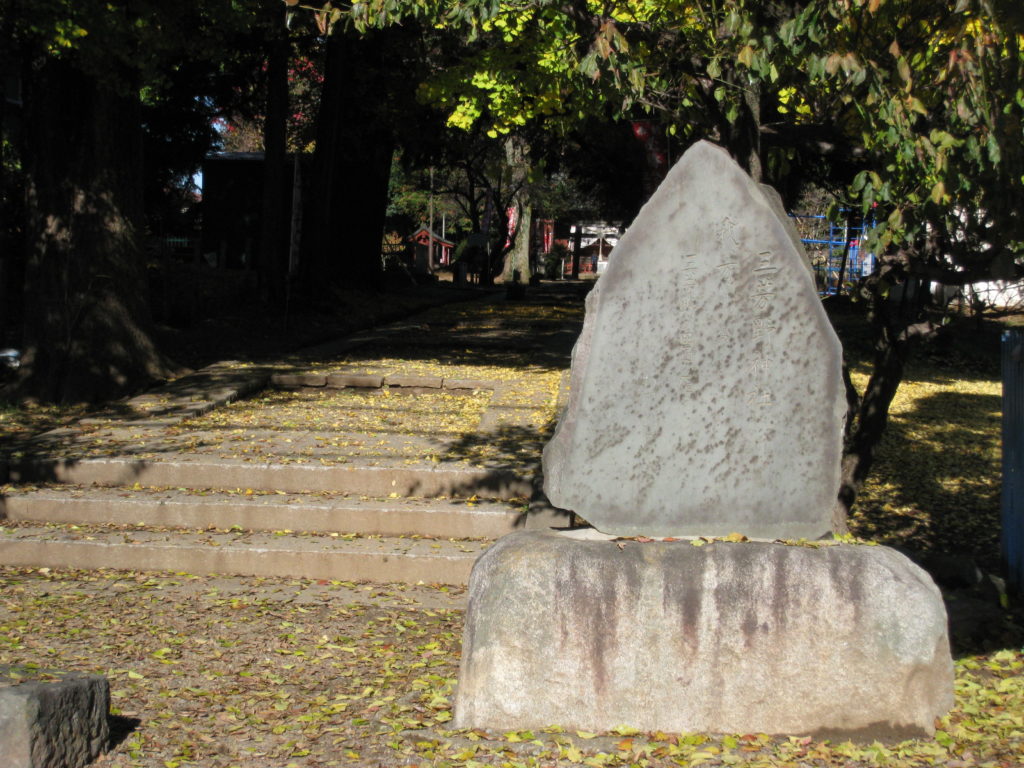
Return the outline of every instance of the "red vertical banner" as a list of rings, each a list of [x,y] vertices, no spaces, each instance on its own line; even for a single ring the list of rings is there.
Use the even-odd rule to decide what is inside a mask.
[[[554,241],[554,220],[540,220],[539,225],[541,234],[542,252],[549,253],[553,247]]]
[[[505,245],[506,249],[511,247],[512,241],[516,231],[518,222],[518,206],[509,206],[506,211],[508,224],[507,231],[507,239]]]

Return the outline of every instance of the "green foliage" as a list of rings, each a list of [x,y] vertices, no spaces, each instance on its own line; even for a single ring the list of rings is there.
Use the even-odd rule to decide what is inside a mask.
[[[230,49],[230,39],[249,28],[260,5],[256,0],[237,0],[230,4],[204,0],[181,6],[147,0],[115,5],[99,0],[44,0],[28,3],[1,0],[0,16],[11,20],[4,30],[15,50],[40,52],[46,56],[73,59],[77,66],[93,75],[106,78],[123,90],[168,83],[175,77],[177,64],[196,59],[223,60]]]
[[[762,163],[777,177],[789,172],[798,152],[829,152],[848,161],[831,171],[865,212],[877,206],[880,214],[872,246],[898,259],[907,271],[920,261],[936,267],[944,258],[978,276],[986,275],[994,256],[1005,251],[1015,258],[1024,243],[1024,228],[1017,213],[1024,203],[1024,47],[1020,8],[1014,3],[971,0],[884,2],[877,0],[827,0],[766,4],[746,0],[725,4],[701,0],[668,3],[645,0],[579,5],[519,0],[491,3],[468,0],[451,3],[443,23],[465,29],[482,43],[461,62],[420,87],[422,97],[448,110],[450,124],[464,129],[481,123],[495,137],[537,120],[565,125],[603,109],[624,117],[646,110],[659,114],[671,133],[687,140],[710,136],[727,145],[745,161],[743,143],[762,144]]]
[[[477,127],[493,139],[539,123],[564,131],[589,114],[633,115],[654,111],[682,141],[710,135],[735,150],[768,123],[777,134],[791,128],[822,136],[859,160],[845,170],[848,195],[866,211],[877,205],[882,211],[872,245],[904,260],[923,259],[934,264],[949,255],[957,265],[981,274],[995,255],[1007,250],[1014,258],[1024,243],[1018,212],[1024,202],[1024,49],[1020,11],[1014,2],[982,0],[819,0],[765,4],[749,0],[721,4],[710,0],[619,0],[602,4],[523,0],[369,0],[348,5],[325,3],[301,5],[325,33],[352,27],[361,31],[417,19],[435,34],[462,47],[419,86],[419,98],[446,111],[449,126],[465,130]],[[159,81],[168,53],[205,56],[254,20],[256,3],[235,3],[227,15],[219,5],[202,2],[183,12],[151,1],[135,3],[129,11],[112,13],[98,0],[33,2],[18,27],[19,40],[31,40],[57,56],[73,51],[89,65],[109,72],[128,65]],[[796,148],[785,137],[764,143],[764,165],[777,177],[791,170]],[[197,36],[187,31],[197,28],[214,31]]]
[[[433,195],[430,169],[414,169],[405,167],[400,156],[396,155],[392,168],[389,184],[389,203],[387,212],[389,217],[404,217],[407,226],[412,227],[428,223],[432,198],[436,231],[439,235],[441,231],[440,221],[444,216],[447,238],[452,239],[454,231],[471,231],[471,225],[452,189],[456,181],[456,172],[447,167],[435,170],[433,185]]]
[[[491,139],[508,134],[536,120],[575,120],[591,105],[580,98],[572,83],[579,73],[587,73],[593,64],[592,58],[578,56],[578,48],[582,40],[566,16],[551,8],[537,8],[511,3],[501,7],[497,13],[484,16],[473,29],[480,39],[455,66],[449,67],[421,86],[421,99],[439,106],[447,112],[449,126],[467,130],[480,122]]]
[[[865,212],[877,205],[883,214],[870,246],[898,257],[909,270],[917,261],[937,265],[944,258],[978,276],[986,276],[995,256],[1004,251],[1019,254],[1024,235],[1017,213],[1024,198],[1021,182],[1024,166],[1021,89],[1024,84],[1024,60],[1019,14],[1004,3],[947,2],[858,3],[841,13],[837,3],[828,18],[837,23],[819,45],[802,52],[812,78],[802,86],[807,101],[817,107],[826,97],[837,106],[848,141],[860,143],[868,161],[851,182],[849,190]]]

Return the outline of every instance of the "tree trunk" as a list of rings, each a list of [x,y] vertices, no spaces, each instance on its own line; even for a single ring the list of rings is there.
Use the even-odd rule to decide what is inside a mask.
[[[846,278],[846,273],[851,245],[850,240],[850,235],[854,221],[854,211],[851,209],[847,211],[845,224],[843,249],[840,268],[837,279],[836,288],[836,295],[838,296],[843,293],[843,285]],[[827,281],[827,270],[826,272],[826,283]]]
[[[258,268],[262,297],[274,308],[283,308],[285,298],[288,265],[289,227],[292,212],[288,209],[285,189],[290,177],[287,172],[286,135],[289,96],[288,89],[288,68],[290,57],[290,46],[280,9],[275,8],[271,14],[272,22],[268,34],[272,36],[267,64],[267,100],[264,124],[264,151],[262,211]]]
[[[19,143],[16,129],[0,136],[0,141],[11,142],[0,148],[0,191],[0,346],[5,345],[5,339],[19,330],[23,304],[22,295],[25,249],[24,216],[24,189],[21,174],[12,171],[22,163],[14,151],[14,146]],[[5,118],[3,106],[0,106],[0,130],[7,127],[3,122]],[[6,100],[0,93],[0,102]]]
[[[22,394],[49,401],[96,401],[113,397],[168,375],[170,366],[151,340],[146,279],[140,248],[141,199],[141,135],[137,89],[120,88],[80,71],[67,59],[45,58],[25,79],[25,146],[23,155],[27,174],[27,231],[28,253],[25,278],[24,359],[18,388]]]
[[[512,245],[506,257],[507,263],[505,274],[505,280],[510,283],[514,280],[518,271],[518,282],[528,283],[530,275],[529,259],[530,237],[532,226],[532,208],[525,202],[517,199],[516,208],[518,213],[516,228]]]
[[[368,33],[366,37],[337,33],[328,41],[323,90],[317,128],[317,146],[313,161],[315,177],[304,224],[304,283],[311,296],[329,300],[331,287],[342,285],[370,289],[380,288],[383,275],[380,252],[385,221],[388,187],[395,141],[392,125],[400,117],[385,104],[386,77],[389,65],[388,48],[389,36],[397,33],[391,29]]]
[[[745,82],[746,76],[742,74],[733,74],[734,85],[741,90],[742,98],[736,118],[730,122],[722,111],[715,107],[719,134],[726,149],[756,183],[762,183],[764,179],[764,166],[761,155],[761,138],[760,134],[761,120],[761,90],[759,85]]]
[[[887,310],[885,297],[873,292],[870,299],[869,317],[875,336],[875,349],[871,376],[864,395],[857,399],[849,379],[848,372],[843,370],[847,385],[848,413],[853,415],[853,420],[847,424],[842,464],[840,489],[836,505],[833,511],[833,528],[838,533],[846,533],[849,514],[875,460],[877,449],[888,422],[889,409],[903,377],[908,344],[886,318]]]
[[[572,271],[571,276],[573,280],[579,280],[580,264],[580,254],[582,247],[582,224],[578,223],[573,234],[572,267]]]

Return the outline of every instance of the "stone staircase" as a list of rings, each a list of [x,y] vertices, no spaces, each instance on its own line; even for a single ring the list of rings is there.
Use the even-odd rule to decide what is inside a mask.
[[[564,524],[539,491],[539,452],[565,385],[565,372],[552,368],[501,378],[474,375],[471,367],[434,366],[430,375],[395,355],[393,340],[409,343],[408,324],[389,334],[387,328],[286,365],[252,366],[222,363],[162,390],[124,403],[65,428],[41,435],[0,463],[0,563],[13,566],[90,569],[102,568],[358,581],[465,584],[475,559],[495,538],[517,529]],[[567,362],[572,328],[546,347]]]
[[[0,562],[8,565],[83,569],[110,568],[360,581],[465,584],[474,560],[492,540],[523,525],[528,517],[525,499],[517,505],[506,500],[471,501],[466,498],[385,497],[329,492],[286,493],[255,482],[243,489],[205,488],[192,482],[185,461],[154,467],[171,485],[103,485],[107,462],[76,466],[78,479],[88,481],[91,469],[98,469],[91,482],[73,485],[20,486],[0,500],[5,519],[0,540]],[[199,477],[215,476],[218,465],[199,465]],[[281,477],[275,485],[297,485],[307,478]],[[477,476],[466,472],[460,487],[471,489]],[[331,475],[328,469],[310,468],[315,473]],[[459,474],[441,471],[449,481]]]

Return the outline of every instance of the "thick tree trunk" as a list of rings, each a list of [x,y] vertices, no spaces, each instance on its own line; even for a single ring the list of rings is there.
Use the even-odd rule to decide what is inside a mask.
[[[716,86],[709,83],[704,89],[704,97],[712,122],[716,125],[719,139],[724,147],[756,183],[765,182],[761,143],[761,90],[759,85],[748,83],[745,74],[734,72],[726,79],[731,81],[734,87],[738,88],[742,94],[738,112],[731,121],[712,95]]]
[[[318,121],[313,186],[304,221],[303,276],[307,291],[314,297],[329,299],[331,287],[344,286],[379,289],[383,276],[380,254],[392,157],[395,146],[392,122],[400,117],[388,109],[381,73],[388,69],[388,36],[396,34],[391,28],[359,37],[354,34],[336,34],[328,43],[322,98]]]
[[[0,190],[0,345],[5,346],[5,339],[20,329],[24,262],[24,192],[21,175],[12,170],[20,164],[20,159],[13,151],[15,143],[19,144],[16,129],[0,136],[7,146],[0,147]],[[21,116],[12,117],[8,124],[3,123],[6,119],[4,106],[0,103],[0,132]],[[6,101],[0,92],[0,102]]]
[[[847,521],[855,501],[873,465],[877,450],[888,422],[889,409],[904,375],[908,343],[887,319],[886,298],[874,293],[870,300],[869,315],[875,337],[875,349],[871,376],[863,396],[858,398],[849,379],[848,371],[843,370],[847,388],[848,419],[842,464],[840,489],[833,515],[833,528],[838,534],[848,531]]]
[[[764,181],[765,172],[761,146],[761,89],[760,85],[751,83],[744,90],[744,111],[746,119],[741,122],[746,132],[744,141],[747,146],[747,156],[746,165],[751,176],[754,181],[760,183]]]
[[[516,217],[514,231],[510,232],[511,244],[505,256],[503,271],[505,282],[515,281],[517,271],[520,282],[527,282],[529,278],[529,250],[532,219],[532,210],[529,204],[529,192],[526,182],[529,172],[529,146],[525,139],[511,135],[505,142],[506,163],[511,187],[515,191],[510,201]]]
[[[141,136],[138,99],[130,89],[119,90],[78,70],[68,60],[47,58],[25,78],[25,161],[27,177],[27,261],[25,283],[24,354],[20,392],[48,401],[95,401],[111,397],[166,376],[170,367],[151,340],[146,280],[140,249],[141,193]]]
[[[579,280],[580,264],[580,254],[582,247],[582,224],[577,224],[573,237],[572,264],[572,271],[571,276],[573,280]]]
[[[260,244],[258,268],[262,297],[274,308],[283,308],[286,292],[288,261],[290,211],[285,193],[290,176],[287,172],[286,131],[288,112],[288,68],[290,57],[290,45],[279,8],[272,14],[273,22],[268,33],[272,36],[267,64],[267,101],[264,125],[264,166]]]
[[[518,272],[518,282],[525,283],[529,281],[530,275],[529,259],[530,237],[532,226],[532,207],[518,199],[516,203],[517,217],[516,229],[511,248],[506,255],[506,266],[504,270],[504,278],[506,282],[513,282]]]

